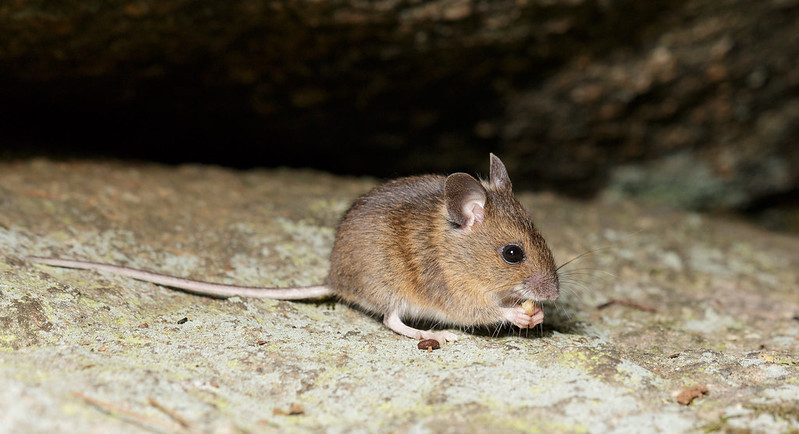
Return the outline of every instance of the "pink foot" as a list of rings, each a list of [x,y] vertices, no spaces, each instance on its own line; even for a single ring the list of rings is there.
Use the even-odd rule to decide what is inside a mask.
[[[503,308],[503,317],[513,324],[521,328],[531,328],[543,322],[544,316],[543,310],[536,304],[532,315],[527,315],[523,308],[520,306],[516,306],[512,308]]]
[[[434,339],[438,341],[442,345],[447,342],[452,342],[457,341],[458,338],[457,335],[447,331],[442,331],[434,332],[431,330],[426,331],[419,331],[421,335],[418,339]]]
[[[396,312],[390,312],[384,316],[384,324],[392,330],[402,335],[415,339],[435,339],[442,345],[448,342],[453,342],[457,340],[457,335],[447,331],[432,332],[432,330],[424,331],[413,328],[404,324]]]

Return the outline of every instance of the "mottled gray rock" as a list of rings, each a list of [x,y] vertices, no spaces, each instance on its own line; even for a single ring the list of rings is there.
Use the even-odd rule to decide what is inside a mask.
[[[461,332],[461,340],[431,352],[418,350],[415,342],[387,330],[379,320],[336,302],[295,302],[239,299],[219,300],[195,296],[109,274],[32,265],[23,258],[32,254],[106,261],[202,279],[252,285],[300,285],[320,282],[325,275],[336,222],[351,200],[374,184],[373,180],[339,178],[319,173],[289,170],[239,172],[204,166],[169,166],[35,160],[0,164],[0,384],[0,427],[13,432],[178,430],[177,421],[148,401],[152,399],[191,423],[193,429],[220,431],[500,431],[615,431],[619,432],[709,430],[791,431],[799,429],[799,295],[799,240],[721,218],[675,212],[623,201],[575,202],[548,195],[519,194],[547,238],[559,263],[586,252],[590,254],[563,267],[563,299],[545,307],[547,317],[544,329]],[[707,386],[709,393],[685,406],[676,403],[675,393],[694,384]],[[287,412],[293,402],[303,406],[302,415],[274,415],[275,408]],[[136,413],[136,417],[120,413],[119,407]]]
[[[291,165],[323,167],[334,172],[392,176],[420,169],[449,172],[467,167],[483,168],[486,153],[493,150],[508,161],[517,185],[587,197],[605,191],[701,210],[760,207],[795,199],[799,186],[799,151],[795,138],[799,129],[799,31],[799,3],[795,0],[600,0],[411,0],[243,0],[235,3],[194,0],[64,0],[57,2],[18,0],[0,5],[0,159],[9,147],[71,155],[84,152],[176,162],[204,161],[241,167]],[[674,158],[689,158],[690,165],[670,165]],[[707,179],[705,192],[692,188]]]

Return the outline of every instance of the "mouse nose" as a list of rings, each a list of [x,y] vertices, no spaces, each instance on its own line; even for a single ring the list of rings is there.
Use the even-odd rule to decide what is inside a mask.
[[[524,288],[530,293],[534,294],[537,300],[554,300],[558,298],[560,293],[559,286],[559,281],[557,275],[542,273],[534,273],[524,280]]]

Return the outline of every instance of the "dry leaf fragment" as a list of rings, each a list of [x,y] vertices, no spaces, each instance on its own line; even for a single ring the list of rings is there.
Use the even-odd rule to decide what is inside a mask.
[[[424,350],[433,351],[431,350],[436,350],[440,348],[440,344],[437,340],[433,339],[428,339],[424,340],[421,340],[417,345],[418,348]]]
[[[292,403],[289,410],[289,415],[299,415],[304,414],[304,409],[300,404],[296,403]]]
[[[680,391],[677,396],[676,399],[679,404],[685,405],[689,405],[694,399],[699,398],[708,393],[708,389],[707,386],[702,385],[699,385],[688,388],[686,388]]]
[[[278,408],[273,408],[273,415],[280,415],[284,416],[289,415],[300,415],[304,414],[304,408],[300,404],[296,403],[292,403],[288,411],[288,412],[282,409]]]

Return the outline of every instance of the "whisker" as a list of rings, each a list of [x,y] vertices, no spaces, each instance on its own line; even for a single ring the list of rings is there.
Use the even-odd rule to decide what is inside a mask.
[[[577,260],[585,257],[589,255],[593,254],[602,250],[606,250],[611,248],[611,246],[606,246],[608,247],[602,247],[595,249],[590,250],[580,254],[570,259],[562,264],[556,268],[556,272],[558,271],[565,266]]]
[[[572,264],[587,257],[598,254],[600,252],[618,248],[618,244],[623,240],[643,231],[639,230],[627,235],[608,237],[608,240],[615,244],[589,250],[575,256],[556,267],[556,273],[558,277],[562,294],[575,297],[578,304],[594,305],[587,300],[597,297],[599,293],[595,279],[600,278],[603,285],[609,284],[612,279],[618,279],[617,275],[604,269],[592,267],[568,268]],[[573,324],[576,320],[576,311],[570,307],[571,297],[562,297],[558,300],[548,303],[547,308],[551,304],[552,308],[547,309],[548,313],[545,317],[556,318],[555,323],[566,321]],[[543,334],[543,324],[538,324],[539,333]]]
[[[575,275],[580,275],[595,276],[597,272],[600,274],[604,274],[609,277],[617,277],[617,275],[606,270],[597,268],[582,268],[578,269],[570,270],[565,271],[559,275],[559,277]]]
[[[584,289],[588,289],[588,282],[586,282],[582,280],[571,278],[567,279],[566,279],[562,282],[562,286],[566,286],[573,285],[578,286]]]
[[[562,290],[569,291],[581,297],[581,298],[586,296],[595,292],[583,282],[574,280],[566,282],[562,285]]]
[[[613,249],[619,247],[616,245],[610,245],[601,247],[589,250],[576,256],[565,262],[556,268],[556,272],[565,266],[577,260],[596,253],[605,250]],[[644,231],[644,229],[640,229],[619,237],[614,240],[609,240],[617,244],[626,239],[636,235]]]
[[[567,318],[569,321],[570,322],[574,322],[574,316],[567,311],[562,305],[559,304],[555,306],[560,309],[560,310]]]

